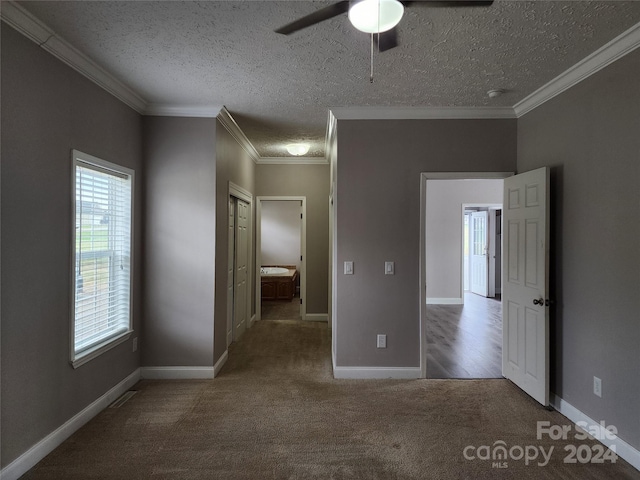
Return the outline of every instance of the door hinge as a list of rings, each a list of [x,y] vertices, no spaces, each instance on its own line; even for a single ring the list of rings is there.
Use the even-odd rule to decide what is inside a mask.
[[[301,262],[303,258],[301,254],[300,258]]]
[[[301,212],[300,216],[301,220],[303,218],[303,214]]]
[[[301,297],[300,300],[300,304],[304,303],[303,302]]]

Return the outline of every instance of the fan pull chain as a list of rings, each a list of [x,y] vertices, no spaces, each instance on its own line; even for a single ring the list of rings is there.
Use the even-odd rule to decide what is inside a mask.
[[[371,55],[370,64],[370,83],[374,83],[374,33],[371,33],[371,46],[370,51]],[[378,34],[378,46],[380,41],[380,28],[381,8],[381,4],[380,0],[378,0],[378,13],[377,18],[378,22],[378,26],[377,30]]]
[[[370,70],[370,83],[374,83],[374,33],[372,33],[371,36],[371,51]]]

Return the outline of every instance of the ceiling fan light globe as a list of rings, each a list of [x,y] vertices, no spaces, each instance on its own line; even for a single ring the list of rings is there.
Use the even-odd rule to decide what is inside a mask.
[[[366,33],[378,33],[387,31],[395,27],[400,21],[404,12],[404,6],[397,0],[361,0],[350,7],[348,14],[349,20],[356,29]]]

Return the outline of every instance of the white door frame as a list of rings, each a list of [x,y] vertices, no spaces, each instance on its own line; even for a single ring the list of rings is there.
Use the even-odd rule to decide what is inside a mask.
[[[297,201],[301,202],[302,217],[301,238],[301,256],[302,256],[300,276],[300,315],[302,320],[306,320],[307,290],[306,271],[307,273],[307,255],[306,250],[307,244],[306,225],[307,219],[306,200],[306,196],[258,196],[256,199],[256,254],[255,277],[255,292],[256,312],[255,316],[256,320],[261,320],[261,280],[260,269],[262,261],[261,256],[261,227],[262,205],[262,201]]]
[[[426,268],[428,260],[426,253],[426,233],[427,229],[426,214],[427,180],[452,180],[475,179],[503,179],[512,176],[514,172],[421,172],[420,221],[420,247],[419,256],[420,276],[419,280],[420,284],[420,360],[421,374],[422,378],[426,378],[427,370],[426,358],[427,354],[426,323],[426,309],[427,305],[426,300]],[[461,286],[461,291],[464,292],[464,285],[462,281]]]
[[[253,257],[252,228],[253,223],[252,219],[253,203],[253,195],[248,191],[230,181],[228,183],[227,208],[227,219],[229,216],[229,204],[232,200],[232,197],[239,199],[249,204],[249,214],[247,230],[248,242],[247,277],[247,286],[252,285],[250,276],[253,271],[252,261]],[[252,297],[248,291],[247,298],[247,328],[249,328],[253,325],[254,318],[251,314],[251,301]],[[234,282],[234,303],[235,301],[235,280]],[[228,244],[228,248],[234,248],[236,247]],[[234,322],[232,318],[230,322]],[[226,321],[229,322],[229,317]],[[226,328],[229,328],[228,323]],[[235,240],[235,233],[234,235],[234,242]]]
[[[499,252],[501,257],[501,241],[499,246],[496,233],[498,220],[497,211],[502,211],[502,206],[499,207],[491,208],[490,207],[488,212],[489,220],[488,224],[489,228],[489,278],[488,290],[489,298],[495,298],[497,294],[501,293],[501,289],[496,289],[496,278],[499,273],[501,276],[500,266],[496,266],[496,257]]]

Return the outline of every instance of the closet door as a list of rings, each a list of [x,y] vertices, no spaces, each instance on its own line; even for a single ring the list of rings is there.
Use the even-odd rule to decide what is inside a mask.
[[[249,244],[248,233],[249,204],[237,198],[236,203],[235,242],[234,297],[234,340],[238,340],[247,328],[247,319],[248,315],[247,308],[248,282],[247,284],[248,272]]]
[[[234,292],[235,284],[234,280],[235,262],[235,199],[229,196],[228,240],[228,251],[227,296],[227,340],[226,338],[227,347],[232,343],[233,339]]]

